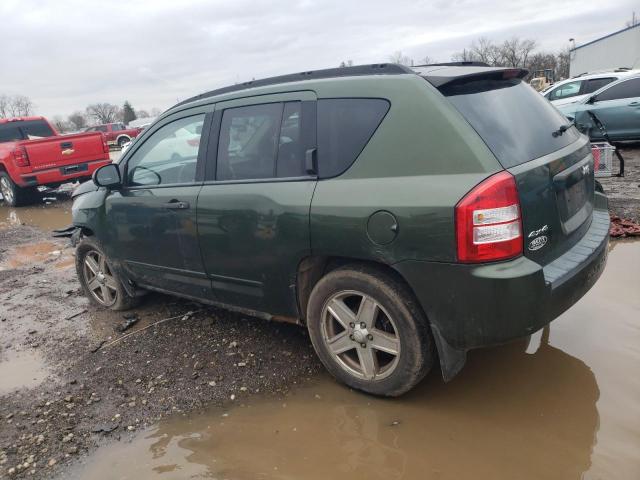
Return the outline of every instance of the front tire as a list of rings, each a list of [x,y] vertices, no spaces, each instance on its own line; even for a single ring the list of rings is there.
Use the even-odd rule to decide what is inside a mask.
[[[15,207],[27,205],[35,202],[38,193],[36,187],[30,187],[24,188],[15,184],[7,172],[0,172],[0,192],[2,194],[4,202],[10,206]]]
[[[132,308],[138,303],[138,299],[128,295],[117,272],[113,269],[111,263],[98,243],[90,237],[84,237],[78,245],[76,251],[76,270],[84,293],[94,305],[118,311]]]
[[[350,387],[379,396],[399,396],[414,387],[432,368],[435,356],[435,348],[426,317],[405,284],[382,270],[366,266],[355,265],[340,268],[329,273],[318,282],[311,293],[307,310],[308,327],[313,345],[321,361],[333,376]]]
[[[119,148],[122,149],[125,144],[131,141],[131,139],[127,137],[120,137],[117,142]]]

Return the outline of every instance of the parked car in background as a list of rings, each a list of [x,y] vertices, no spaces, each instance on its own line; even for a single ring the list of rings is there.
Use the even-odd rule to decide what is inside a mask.
[[[44,117],[34,116],[17,118],[0,119],[0,190],[6,203],[13,206],[25,205],[37,199],[37,187],[42,185],[52,187],[72,181],[89,179],[96,169],[110,162],[109,148],[102,133],[90,132],[67,135],[59,135],[55,129]]]
[[[602,132],[593,125],[593,121],[588,112],[592,112],[604,126],[608,135],[612,141],[629,141],[640,140],[640,75],[630,76],[609,84],[584,98],[579,102],[564,105],[558,108],[583,131],[588,131],[591,139],[595,141],[604,140]]]
[[[143,129],[139,127],[128,128],[122,123],[110,123],[89,127],[84,131],[89,132],[96,131],[104,134],[109,145],[116,145],[121,148],[125,143],[129,142],[134,138],[138,136]]]
[[[549,88],[540,93],[557,107],[572,103],[580,102],[591,94],[610,83],[629,76],[640,73],[640,70],[631,70],[622,69],[614,71],[586,74],[558,82]]]
[[[160,291],[253,314],[307,325],[317,355],[334,376],[352,387],[378,395],[399,396],[420,381],[439,359],[444,378],[449,381],[464,366],[467,350],[500,343],[535,333],[575,303],[598,279],[606,263],[609,223],[607,198],[594,189],[594,163],[588,138],[566,124],[566,118],[522,80],[526,70],[452,64],[411,68],[391,63],[320,70],[249,82],[198,95],[169,109],[132,144],[119,163],[105,166],[74,192],[73,217],[77,272],[85,294],[94,304],[117,310],[133,307],[144,290]]]

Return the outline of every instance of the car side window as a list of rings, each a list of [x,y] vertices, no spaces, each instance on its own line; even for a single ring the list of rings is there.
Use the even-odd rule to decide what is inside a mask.
[[[191,183],[195,181],[196,169],[202,131],[205,115],[201,114],[180,119],[165,125],[152,134],[133,154],[127,164],[127,183],[131,186],[152,186],[170,184],[180,184]]]
[[[121,124],[112,124],[112,130],[113,132],[120,131],[124,130],[124,126]]]
[[[279,139],[279,143],[276,172],[278,177],[295,177],[307,175],[304,169],[304,164],[305,146],[302,135],[302,114],[301,101],[285,103],[282,122]]]
[[[640,97],[640,78],[634,78],[617,84],[600,93],[597,97],[597,101],[604,101],[631,98]]]
[[[103,126],[99,126],[95,127],[96,130],[102,132],[108,132],[108,127],[105,125],[101,125]]]
[[[318,142],[318,161],[319,177],[324,178],[333,177],[341,174],[349,168],[365,147],[385,116],[390,107],[390,103],[383,99],[357,98],[340,98],[336,99],[324,99],[318,100],[318,124],[317,128]]]
[[[549,100],[556,100],[573,97],[578,95],[581,87],[582,81],[574,81],[560,86],[555,89],[551,92],[549,96]]]
[[[586,85],[583,92],[584,94],[588,94],[592,93],[596,91],[615,80],[617,78],[609,77],[607,78],[591,79],[586,81]]]
[[[232,108],[224,110],[222,118],[218,145],[216,175],[217,180],[260,179],[274,177],[276,172],[276,158],[279,145],[279,135],[283,110],[283,103],[274,103]]]

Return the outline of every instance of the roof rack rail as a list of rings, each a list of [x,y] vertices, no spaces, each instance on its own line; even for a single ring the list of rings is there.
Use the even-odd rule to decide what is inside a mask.
[[[391,63],[382,63],[345,67],[341,67],[302,72],[253,80],[230,86],[224,87],[203,93],[189,98],[176,104],[172,108],[198,100],[226,93],[244,90],[250,88],[281,84],[285,83],[308,80],[350,76],[381,75],[414,74],[416,73],[409,68],[402,65]]]
[[[468,66],[487,67],[491,66],[485,62],[477,61],[458,61],[460,62],[455,62],[433,63],[431,64],[415,65],[411,67],[418,67],[447,66]]]

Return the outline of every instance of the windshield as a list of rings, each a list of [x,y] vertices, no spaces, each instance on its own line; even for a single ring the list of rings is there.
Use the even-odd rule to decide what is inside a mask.
[[[474,128],[504,167],[509,168],[548,154],[567,146],[579,138],[579,132],[573,127],[559,135],[552,135],[563,125],[568,124],[568,120],[543,97],[520,79],[498,80],[482,79],[458,84],[452,83],[441,86],[440,90]]]

